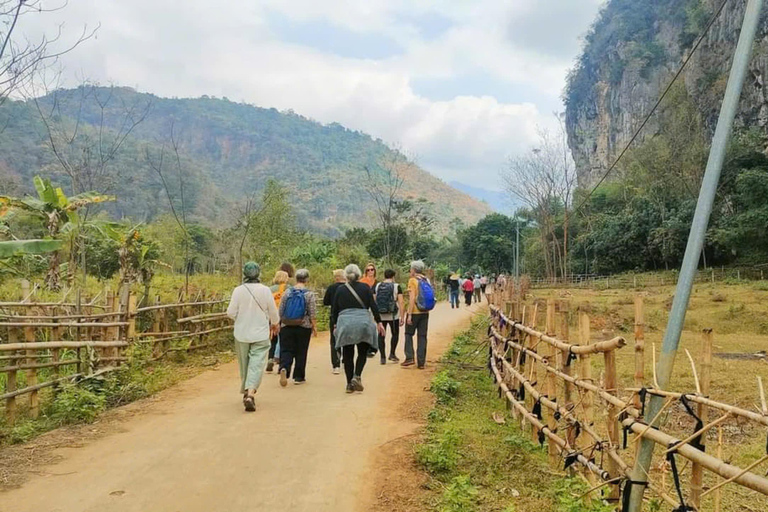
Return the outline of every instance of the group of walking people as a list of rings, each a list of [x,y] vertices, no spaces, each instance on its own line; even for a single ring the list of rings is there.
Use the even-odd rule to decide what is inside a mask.
[[[429,314],[435,304],[435,295],[431,283],[425,274],[425,264],[420,260],[411,262],[407,287],[408,303],[406,307],[402,287],[395,281],[396,270],[386,269],[383,281],[377,281],[377,268],[372,262],[366,265],[363,273],[355,263],[334,271],[334,282],[325,291],[322,304],[330,307],[330,355],[332,372],[339,375],[342,363],[346,379],[346,393],[363,392],[362,374],[368,359],[379,353],[381,364],[398,363],[403,367],[415,366],[425,368]],[[243,268],[243,283],[233,291],[227,313],[234,321],[234,333],[241,380],[241,391],[245,411],[255,411],[255,395],[260,385],[265,371],[270,372],[278,365],[279,382],[284,388],[292,376],[295,385],[305,384],[308,351],[311,337],[317,335],[317,295],[307,287],[310,278],[308,269],[300,269],[295,272],[295,285],[290,283],[294,275],[293,266],[286,263],[276,272],[271,289],[260,283],[260,268],[255,262],[247,262]],[[401,364],[396,352],[401,326],[405,326],[404,359]],[[389,356],[385,344],[387,330],[391,332]]]
[[[489,277],[485,275],[466,273],[463,277],[458,273],[454,273],[446,278],[445,283],[452,309],[460,307],[460,293],[463,293],[466,306],[470,306],[474,303],[480,303],[484,295],[488,300],[487,287],[494,282],[495,276]]]

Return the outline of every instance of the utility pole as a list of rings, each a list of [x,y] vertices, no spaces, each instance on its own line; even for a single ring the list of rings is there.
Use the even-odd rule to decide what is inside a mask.
[[[516,286],[519,286],[519,219],[516,215],[515,219],[516,221],[516,233],[515,254],[515,274]]]
[[[695,212],[664,338],[660,358],[656,368],[657,383],[662,390],[667,389],[670,379],[694,280],[702,250],[724,160],[726,148],[731,132],[748,66],[757,29],[763,0],[748,0],[742,26],[720,112]],[[641,512],[643,496],[652,460],[654,441],[643,438],[631,475],[628,512]],[[652,395],[645,417],[655,419],[662,405],[663,397]]]

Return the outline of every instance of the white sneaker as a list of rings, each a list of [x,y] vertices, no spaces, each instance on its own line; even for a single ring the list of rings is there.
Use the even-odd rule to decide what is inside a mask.
[[[340,374],[340,368],[338,367],[334,367],[332,371],[333,374],[336,375]]]

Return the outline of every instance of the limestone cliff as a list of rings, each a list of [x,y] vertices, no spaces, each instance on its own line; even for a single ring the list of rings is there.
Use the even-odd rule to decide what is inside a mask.
[[[569,77],[564,97],[566,104],[566,121],[569,143],[577,166],[580,186],[590,186],[603,174],[640,124],[680,65],[722,0],[610,0],[602,10],[586,38],[582,55]],[[688,93],[698,108],[707,131],[713,132],[744,13],[746,0],[730,0],[689,63],[682,78]],[[768,70],[768,13],[764,10],[747,80],[744,87],[737,122],[738,126],[758,127],[768,132],[768,101],[764,88]],[[641,134],[640,141],[653,135],[659,127],[652,118]]]

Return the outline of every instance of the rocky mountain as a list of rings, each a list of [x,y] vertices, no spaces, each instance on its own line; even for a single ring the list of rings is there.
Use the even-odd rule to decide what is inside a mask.
[[[569,142],[577,167],[580,186],[590,186],[602,175],[653,106],[715,11],[721,4],[722,0],[609,0],[585,38],[583,53],[569,76],[564,98],[566,103],[566,123]],[[708,133],[713,133],[746,5],[745,0],[733,0],[728,2],[686,68],[683,79],[687,94],[695,103]],[[768,101],[765,90],[765,81],[768,76],[768,12],[764,9],[750,67],[750,73],[742,94],[737,126],[758,128],[764,132],[768,129]],[[641,141],[653,136],[659,128],[653,117],[640,136]]]
[[[440,229],[447,230],[452,219],[459,217],[466,225],[475,222],[492,210],[488,205],[457,190],[412,163],[377,139],[334,123],[324,125],[290,111],[283,112],[206,96],[194,99],[164,98],[122,87],[85,87],[58,91],[35,100],[7,101],[0,106],[0,193],[17,194],[30,193],[34,174],[47,174],[67,189],[95,189],[117,195],[117,201],[107,207],[114,216],[148,221],[169,210],[169,194],[179,211],[183,187],[185,210],[193,220],[214,225],[229,225],[246,197],[263,190],[268,179],[276,179],[289,189],[299,223],[308,230],[336,237],[350,227],[371,225],[373,218],[367,168],[380,181],[387,166],[400,165],[404,181],[400,198],[425,199]]]

